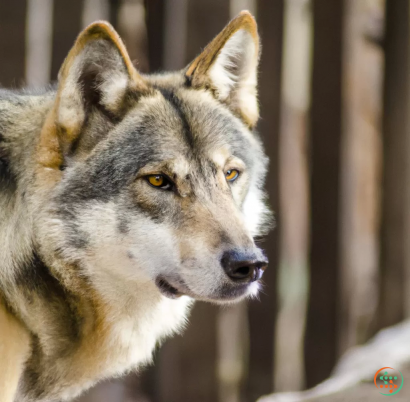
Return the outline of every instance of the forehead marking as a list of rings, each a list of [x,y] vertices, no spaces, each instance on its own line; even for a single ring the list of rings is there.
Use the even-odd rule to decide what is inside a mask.
[[[185,114],[182,109],[182,103],[180,99],[176,96],[174,92],[166,89],[157,87],[157,88],[161,93],[163,95],[164,99],[168,101],[171,105],[178,115],[182,123],[183,128],[182,133],[185,141],[192,150],[194,149],[194,138],[192,134],[191,128]]]

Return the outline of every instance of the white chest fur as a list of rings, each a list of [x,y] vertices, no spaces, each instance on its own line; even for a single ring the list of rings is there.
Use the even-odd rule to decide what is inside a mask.
[[[89,357],[83,361],[78,370],[66,374],[65,380],[73,385],[67,387],[64,391],[58,393],[58,398],[65,401],[74,398],[100,380],[121,375],[150,362],[152,358],[152,354],[157,343],[166,337],[183,329],[189,309],[194,301],[185,295],[175,301],[156,294],[155,297],[149,297],[139,302],[137,309],[132,301],[128,308],[120,310],[116,309],[111,310],[105,317],[109,329],[105,334],[103,338],[99,338],[99,333],[92,336],[98,343],[91,339],[86,353]]]
[[[171,300],[162,296],[159,301],[150,305],[148,304],[145,309],[138,309],[133,316],[127,315],[118,318],[112,327],[107,346],[115,351],[110,366],[106,375],[117,375],[134,367],[145,364],[151,361],[153,351],[158,341],[183,329],[189,308],[193,301],[185,295],[177,300]]]

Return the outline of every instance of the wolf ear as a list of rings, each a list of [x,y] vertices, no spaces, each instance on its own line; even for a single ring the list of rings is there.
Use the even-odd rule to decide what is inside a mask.
[[[194,88],[211,88],[219,100],[225,103],[251,127],[255,125],[259,117],[257,95],[257,70],[259,58],[259,39],[255,20],[248,11],[243,11],[228,24],[222,31],[186,69],[186,77]]]
[[[55,123],[58,129],[60,145],[64,154],[72,141],[76,139],[86,119],[87,111],[91,108],[97,108],[109,118],[120,117],[126,106],[126,102],[132,94],[139,94],[147,90],[147,86],[132,64],[123,42],[110,24],[106,22],[96,22],[87,27],[79,36],[64,62],[59,73],[59,82],[55,105]]]

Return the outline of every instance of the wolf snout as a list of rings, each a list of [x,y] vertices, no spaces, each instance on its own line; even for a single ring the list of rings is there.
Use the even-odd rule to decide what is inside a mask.
[[[268,260],[265,258],[258,258],[253,254],[239,252],[236,250],[228,251],[224,253],[221,260],[221,264],[225,272],[230,279],[236,282],[247,283],[255,282],[261,278],[268,264]]]

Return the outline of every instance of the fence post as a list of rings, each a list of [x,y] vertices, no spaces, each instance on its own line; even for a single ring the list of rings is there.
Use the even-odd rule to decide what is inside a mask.
[[[25,74],[25,26],[27,4],[25,0],[14,1],[0,0],[0,50],[1,54],[0,75],[0,86],[7,87],[19,87],[23,82]]]
[[[145,0],[147,33],[148,37],[148,52],[150,71],[152,73],[163,69],[164,67],[163,63],[164,51],[164,10],[165,0]]]
[[[409,28],[409,2],[405,0],[386,1],[385,57],[384,107],[383,114],[383,187],[382,210],[381,243],[380,297],[377,326],[376,330],[396,323],[404,319],[406,298],[408,307],[408,277],[410,264],[408,250],[410,245],[409,218],[410,205],[409,194],[410,181],[409,166],[410,157],[409,106],[409,75],[410,71],[409,54],[410,47]]]
[[[307,144],[309,123],[312,35],[312,14],[306,3],[299,0],[286,0],[284,15],[284,34],[282,72],[281,109],[279,149],[280,170],[279,174],[280,196],[280,261],[277,272],[278,311],[275,335],[275,376],[274,387],[276,392],[301,390],[304,386],[303,346],[308,292],[309,202],[308,190],[309,184],[309,172],[308,165],[309,157]]]
[[[307,387],[311,387],[327,377],[335,364],[337,347],[337,317],[338,281],[340,260],[339,223],[341,133],[342,74],[342,44],[343,0],[313,0],[313,17],[314,27],[311,119],[311,230],[310,279],[310,291],[305,339],[305,362]]]
[[[265,144],[265,148],[270,159],[269,174],[267,180],[267,188],[269,195],[271,208],[275,211],[277,226],[267,237],[263,245],[267,252],[270,264],[264,276],[265,287],[259,301],[250,301],[248,306],[249,334],[250,339],[249,352],[248,378],[245,384],[245,391],[246,401],[252,402],[262,395],[272,392],[273,388],[274,346],[274,339],[277,304],[276,297],[276,271],[278,263],[278,243],[280,228],[280,218],[278,189],[279,183],[279,147],[278,142],[281,87],[281,74],[284,0],[257,0],[257,17],[262,46],[259,81],[259,95],[261,110],[261,119],[257,128],[262,136]]]
[[[381,191],[381,124],[384,54],[380,43],[383,33],[383,20],[384,8],[380,1],[362,2],[355,0],[346,0],[344,44],[343,111],[342,168],[341,233],[341,264],[339,280],[340,298],[340,307],[338,311],[339,331],[339,353],[343,353],[349,348],[368,340],[370,329],[377,313],[378,296],[379,242]]]
[[[58,73],[63,62],[69,51],[74,44],[75,40],[82,28],[83,0],[71,0],[69,1],[54,1],[53,18],[53,30],[52,53],[51,79],[56,81]]]

